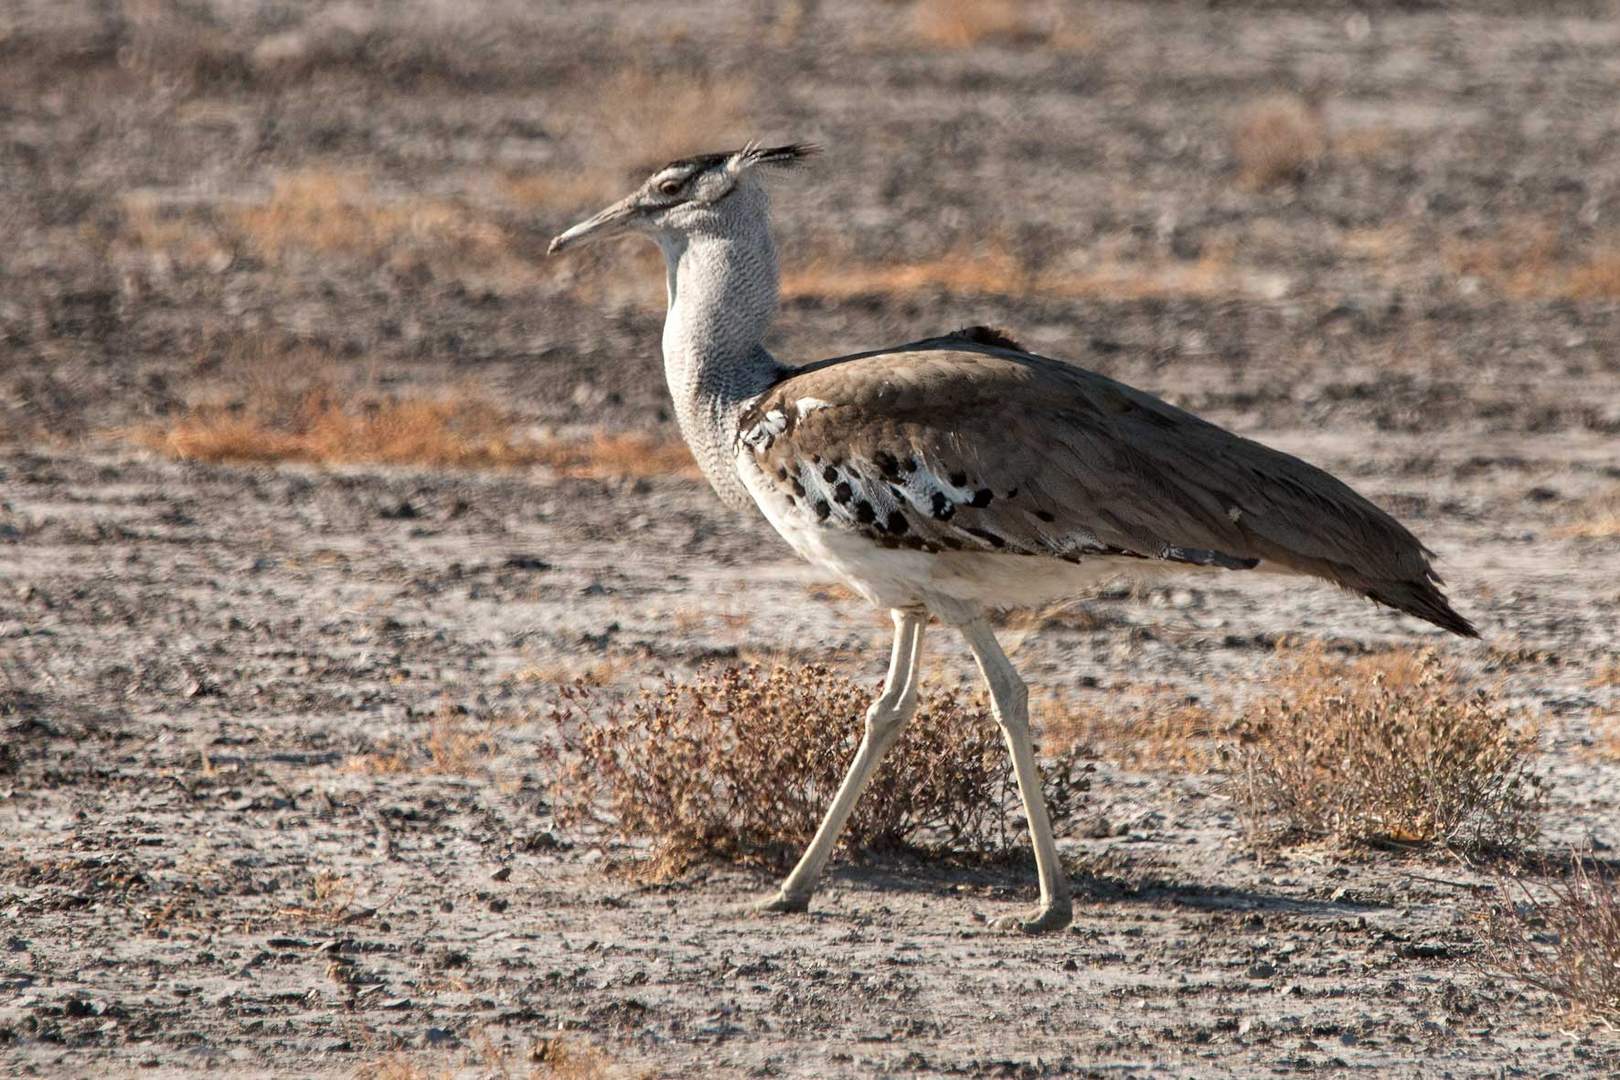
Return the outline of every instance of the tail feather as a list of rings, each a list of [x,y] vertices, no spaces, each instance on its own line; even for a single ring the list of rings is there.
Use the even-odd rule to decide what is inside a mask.
[[[1437,579],[1426,577],[1420,580],[1390,581],[1371,583],[1361,591],[1368,597],[1376,602],[1422,619],[1457,635],[1474,639],[1480,636],[1474,625],[1465,617],[1455,610],[1438,586]]]

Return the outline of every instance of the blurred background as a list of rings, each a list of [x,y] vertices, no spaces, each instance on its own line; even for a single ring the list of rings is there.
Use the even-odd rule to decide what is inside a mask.
[[[71,438],[223,403],[252,407],[234,383],[270,368],[370,390],[466,381],[533,422],[668,434],[656,361],[663,283],[651,245],[629,242],[556,264],[543,259],[544,239],[676,155],[758,139],[816,139],[829,150],[810,172],[780,185],[777,220],[787,285],[777,350],[799,361],[981,321],[1004,323],[1032,346],[1138,380],[1229,423],[1404,431],[1440,424],[1483,433],[1620,432],[1611,343],[1620,282],[1616,214],[1615,28],[1609,4],[1066,3],[1010,0],[843,3],[249,3],[239,0],[11,1],[0,27],[4,147],[3,428],[13,436]]]
[[[828,1051],[877,1045],[982,1075],[991,1061],[1139,1053],[1195,1076],[1213,1040],[1245,1076],[1290,1060],[1391,1067],[1375,1038],[1495,1070],[1511,1049],[1548,1075],[1567,1073],[1568,1041],[1504,1035],[1528,1010],[1469,961],[1451,886],[1416,883],[1390,860],[1283,871],[1241,853],[1234,815],[1206,784],[1248,704],[1307,686],[1307,728],[1331,676],[1371,687],[1430,670],[1419,645],[1458,666],[1440,690],[1488,685],[1503,713],[1540,724],[1550,849],[1613,844],[1620,759],[1620,19],[1613,1],[799,0],[795,2],[0,0],[0,706],[5,824],[0,908],[28,916],[4,970],[0,1046],[47,1073],[78,1053],[121,1068],[215,1064],[383,1076],[391,1049],[468,1055],[499,1076],[535,1031],[577,1027],[656,1061],[816,1074]],[[824,155],[772,183],[784,297],[770,347],[797,363],[986,323],[1327,468],[1396,514],[1439,553],[1458,608],[1481,625],[1486,645],[1460,643],[1324,588],[1206,578],[1005,622],[1052,750],[1077,747],[1102,770],[1067,846],[1108,899],[1061,952],[982,956],[958,940],[955,891],[1010,901],[1028,876],[912,867],[914,888],[834,902],[866,915],[781,931],[724,915],[724,904],[767,880],[739,872],[641,892],[558,832],[536,757],[556,734],[559,686],[621,697],[715,661],[820,664],[867,692],[887,650],[883,617],[713,498],[677,437],[660,368],[663,268],[652,244],[630,239],[547,260],[546,241],[675,157],[750,140],[820,142]],[[1249,953],[1273,935],[1296,957],[1287,1002],[1245,1038],[1227,1003],[1262,985]],[[1423,939],[1435,972],[1410,981],[1363,915]],[[1275,645],[1313,639],[1317,665],[1274,680]],[[941,635],[933,678],[966,686],[971,663]],[[1068,978],[1033,1032],[1025,989]],[[829,949],[869,972],[822,983]],[[1227,990],[1190,997],[1170,977],[1188,971]],[[895,936],[926,943],[911,969],[897,966]],[[1306,918],[1350,889],[1368,906]],[[731,948],[771,955],[776,968],[733,965]],[[1252,903],[1174,883],[1229,883]]]

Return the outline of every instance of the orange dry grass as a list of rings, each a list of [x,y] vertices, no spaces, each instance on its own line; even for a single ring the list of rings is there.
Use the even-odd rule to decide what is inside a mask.
[[[321,391],[312,391],[292,423],[282,428],[263,416],[214,408],[195,409],[171,426],[137,433],[139,442],[179,460],[257,462],[300,461],[326,463],[357,462],[467,467],[512,466],[535,463],[534,447],[514,439],[510,420],[503,410],[483,400],[462,396],[439,399],[394,399],[355,409]]]
[[[466,392],[434,398],[393,398],[357,403],[326,386],[308,391],[292,410],[198,406],[170,425],[140,429],[131,434],[136,442],[178,460],[266,463],[292,461],[326,464],[363,463],[469,468],[543,466],[569,477],[596,478],[698,476],[695,464],[684,444],[637,434],[597,433],[585,439],[542,442],[518,436],[512,414],[482,397]]]
[[[919,0],[913,10],[913,26],[918,37],[929,44],[945,48],[962,49],[985,43],[1013,44],[1034,42],[1045,36],[1044,29],[1031,11],[1027,0]]]
[[[596,433],[584,441],[550,443],[536,448],[536,461],[568,476],[590,478],[650,477],[670,475],[696,478],[702,475],[684,442],[658,440],[645,435]]]
[[[1532,299],[1565,299],[1620,300],[1620,240],[1611,238],[1578,250],[1560,238],[1555,228],[1542,222],[1507,228],[1495,237],[1452,244],[1446,258],[1455,273],[1480,279],[1497,291],[1510,296]]]
[[[1578,520],[1554,530],[1553,535],[1561,538],[1599,540],[1611,540],[1620,538],[1620,488],[1604,495],[1587,500]]]
[[[500,229],[453,202],[417,197],[386,198],[378,194],[364,173],[313,169],[285,174],[274,181],[270,195],[262,202],[239,208],[228,215],[228,222],[260,256],[277,264],[294,252],[382,257],[401,247],[446,252],[474,259],[488,259],[506,254],[507,241]]]
[[[783,276],[781,291],[784,298],[813,297],[826,300],[846,300],[869,295],[901,294],[932,290],[965,295],[1040,295],[1063,298],[1124,300],[1180,296],[1213,296],[1244,292],[1244,281],[1222,254],[1212,253],[1192,263],[1165,261],[1133,263],[1112,260],[1079,270],[1047,270],[1032,268],[1003,247],[993,246],[978,250],[959,249],[927,261],[872,264],[823,257]]]

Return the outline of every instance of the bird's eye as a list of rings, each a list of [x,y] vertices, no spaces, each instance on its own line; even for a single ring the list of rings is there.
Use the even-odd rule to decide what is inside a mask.
[[[681,181],[670,179],[659,183],[658,188],[659,192],[667,196],[673,196],[678,194],[682,187]]]

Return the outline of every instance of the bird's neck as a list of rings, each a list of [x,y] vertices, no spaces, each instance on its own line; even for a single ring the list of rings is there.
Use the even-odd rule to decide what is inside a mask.
[[[659,239],[666,261],[669,306],[662,341],[666,377],[682,434],[707,478],[724,501],[738,509],[753,505],[736,473],[733,452],[737,422],[745,405],[781,377],[784,369],[764,347],[763,340],[777,306],[778,274],[775,251],[764,219],[757,226],[720,235],[699,233]]]

